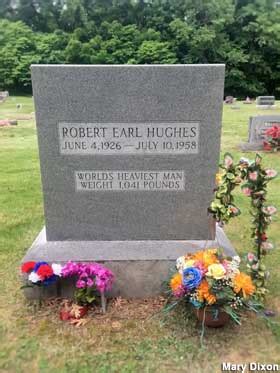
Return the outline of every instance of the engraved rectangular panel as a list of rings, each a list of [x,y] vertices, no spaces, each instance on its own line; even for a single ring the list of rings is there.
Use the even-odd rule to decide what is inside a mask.
[[[199,123],[195,122],[189,122],[187,123],[91,123],[59,123],[58,125],[61,154],[74,155],[105,154],[198,154]]]
[[[79,191],[143,191],[174,191],[176,192],[185,190],[185,178],[183,170],[146,171],[134,170],[124,171],[89,170],[85,171],[76,171],[75,174],[76,190]]]

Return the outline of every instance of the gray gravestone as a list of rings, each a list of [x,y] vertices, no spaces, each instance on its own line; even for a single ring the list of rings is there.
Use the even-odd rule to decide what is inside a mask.
[[[254,116],[250,117],[249,121],[248,142],[241,144],[241,149],[245,151],[248,150],[259,150],[263,149],[263,141],[266,139],[264,134],[267,129],[272,127],[275,125],[280,125],[280,115],[260,115],[258,116]]]
[[[46,222],[46,230],[42,231],[25,258],[64,262],[68,260],[101,260],[116,272],[117,278],[115,293],[130,296],[143,296],[158,293],[161,281],[167,276],[168,269],[179,254],[218,243],[213,240],[213,227],[207,215],[207,209],[212,198],[219,157],[224,75],[224,65],[153,65],[109,66],[33,65],[32,70],[32,80],[35,103]],[[232,247],[219,228],[216,239],[232,254]],[[152,287],[148,277],[155,276],[153,266],[157,267],[157,274]]]
[[[256,100],[256,104],[258,108],[266,109],[267,108],[274,108],[275,106],[275,97],[273,96],[258,96]]]

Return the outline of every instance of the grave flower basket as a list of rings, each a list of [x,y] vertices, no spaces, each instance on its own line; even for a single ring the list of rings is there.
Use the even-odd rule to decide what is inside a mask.
[[[169,283],[171,293],[177,303],[181,301],[192,306],[199,321],[203,323],[203,326],[216,327],[224,326],[231,318],[240,325],[240,311],[252,308],[252,297],[255,292],[255,287],[250,276],[243,272],[239,269],[241,261],[238,255],[231,258],[226,257],[221,249],[215,248],[206,250],[187,254],[178,258],[176,262],[177,271],[172,277]]]

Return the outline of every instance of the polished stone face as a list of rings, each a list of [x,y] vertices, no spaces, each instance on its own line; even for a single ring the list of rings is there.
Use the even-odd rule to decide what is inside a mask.
[[[201,240],[210,238],[207,208],[212,198],[219,157],[224,75],[224,65],[145,65],[141,66],[47,65],[33,65],[32,70],[32,80],[35,103],[45,210],[47,240],[52,241],[72,240],[76,241],[93,240],[105,241],[146,240]]]

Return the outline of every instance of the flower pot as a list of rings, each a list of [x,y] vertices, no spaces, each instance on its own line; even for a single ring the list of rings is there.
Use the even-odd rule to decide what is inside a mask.
[[[222,311],[218,308],[210,307],[207,307],[203,308],[195,308],[194,311],[199,321],[205,325],[209,327],[217,328],[223,326],[229,321],[230,317],[226,312]]]

